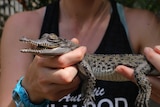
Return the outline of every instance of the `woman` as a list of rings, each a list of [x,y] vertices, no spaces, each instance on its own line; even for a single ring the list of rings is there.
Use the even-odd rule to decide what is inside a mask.
[[[21,76],[25,76],[21,84],[22,84],[29,96],[29,103],[38,104],[42,104],[45,99],[53,101],[50,106],[81,106],[81,98],[79,88],[80,80],[77,74],[77,70],[74,64],[75,64],[83,59],[85,53],[113,54],[134,53],[140,53],[145,54],[149,61],[160,71],[159,59],[160,55],[158,48],[152,49],[153,48],[160,43],[160,26],[158,18],[153,14],[145,10],[133,9],[128,8],[116,3],[114,0],[59,0],[46,7],[33,11],[19,13],[10,17],[5,26],[2,38],[2,57],[1,96],[1,106],[4,107],[8,105],[11,107],[15,107],[15,103],[12,99],[11,95],[17,81]],[[71,39],[74,38],[73,41],[82,45],[80,48],[66,54],[52,58],[48,58],[41,56],[34,56],[30,54],[23,54],[19,52],[20,49],[30,47],[17,41],[24,35],[30,38],[37,39],[44,33],[54,33],[63,38]],[[95,103],[90,103],[90,105],[100,107],[104,106],[104,107],[117,105],[119,107],[133,107],[138,90],[136,85],[132,82],[121,82],[97,81],[97,85],[95,89],[96,95]],[[153,86],[152,99],[160,103],[159,97],[160,93],[160,85],[157,85],[160,80],[155,77],[151,77],[150,80]],[[125,76],[132,80],[133,71],[129,68],[122,66],[120,66],[116,69]],[[150,48],[144,48],[146,47],[152,47]]]

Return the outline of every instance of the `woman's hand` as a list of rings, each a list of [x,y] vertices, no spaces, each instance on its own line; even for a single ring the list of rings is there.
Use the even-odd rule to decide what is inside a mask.
[[[77,75],[77,71],[78,72],[75,66],[74,65],[83,59],[84,55],[86,52],[86,48],[84,47],[80,47],[70,52],[60,56],[53,57],[49,57],[35,56],[35,57],[28,70],[26,73],[26,74],[22,83],[22,84],[27,91],[32,102],[39,103],[46,99],[53,101],[56,101],[68,94],[74,91],[79,85],[80,81]]]
[[[144,53],[147,58],[154,66],[155,68],[156,66],[156,68],[160,73],[160,46],[155,46],[155,48],[154,49],[147,47],[144,49]],[[152,93],[151,98],[158,103],[160,103],[160,78],[158,75],[157,77],[153,76],[150,76],[148,77],[152,85]],[[130,80],[134,82],[134,70],[125,66],[121,65],[117,67],[116,70],[116,71],[124,76]]]
[[[154,66],[155,68],[156,66],[156,68],[160,73],[160,46],[155,46],[155,48],[154,49],[146,47],[144,51],[147,58]],[[149,76],[149,79],[152,85],[152,94],[151,98],[155,101],[159,103],[160,103],[160,77],[157,77]]]

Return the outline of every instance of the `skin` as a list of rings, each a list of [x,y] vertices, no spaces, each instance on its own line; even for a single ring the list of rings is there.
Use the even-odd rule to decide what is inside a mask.
[[[11,98],[11,94],[14,87],[20,77],[25,76],[22,84],[29,94],[30,100],[35,103],[39,103],[45,99],[49,99],[55,101],[59,99],[78,88],[80,81],[76,74],[77,74],[77,68],[73,65],[82,60],[83,57],[86,52],[90,53],[94,53],[100,43],[108,25],[110,17],[110,11],[111,5],[108,0],[105,1],[105,5],[103,7],[102,4],[103,0],[60,0],[60,11],[59,28],[60,36],[69,39],[74,38],[78,38],[73,40],[74,42],[78,43],[83,46],[75,50],[66,54],[56,57],[52,58],[48,58],[41,56],[35,56],[33,59],[33,55],[29,54],[23,54],[18,51],[23,48],[30,47],[17,41],[24,35],[30,38],[36,39],[39,37],[45,11],[45,7],[34,11],[29,12],[25,12],[19,13],[10,17],[6,23],[5,26],[2,38],[1,55],[1,84],[0,88],[1,92],[0,97],[0,107],[15,107],[15,105]],[[160,71],[160,66],[158,62],[160,61],[160,52],[158,46],[160,42],[160,23],[158,18],[153,14],[147,11],[143,10],[136,9],[132,9],[124,7],[125,14],[129,31],[130,41],[132,45],[133,49],[135,53],[140,53],[145,54],[148,60]],[[154,95],[160,95],[160,85],[158,84],[160,81],[158,77],[149,77],[153,87],[152,99],[160,103],[160,98]],[[133,80],[133,70],[129,68],[122,66],[117,67],[117,71],[131,80]],[[96,44],[89,44],[93,42]]]
[[[160,70],[160,65],[158,61],[160,60],[160,46],[155,46],[153,49],[148,47],[147,46],[144,50],[144,53],[149,61],[156,67],[159,72]],[[160,98],[159,93],[160,87],[159,83],[160,79],[158,76],[157,78],[155,77],[149,76],[148,78],[152,84],[152,93],[151,97],[155,102],[160,103],[160,99],[159,101]],[[117,72],[121,74],[129,79],[134,82],[135,82],[134,79],[133,74],[134,70],[130,68],[126,67],[122,65],[123,66],[119,66],[116,68]]]

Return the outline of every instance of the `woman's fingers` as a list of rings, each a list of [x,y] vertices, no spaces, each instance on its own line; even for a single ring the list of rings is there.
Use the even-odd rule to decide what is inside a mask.
[[[134,77],[133,73],[134,75],[134,70],[130,68],[123,65],[120,65],[116,67],[116,71],[128,79],[132,81],[134,81]]]
[[[30,96],[31,101],[35,102],[39,102],[45,99],[48,99],[52,101],[56,101],[67,94],[71,93],[73,91],[79,86],[80,80],[77,75],[77,71],[78,72],[75,66],[74,65],[81,61],[83,58],[86,52],[86,47],[82,47],[82,46],[72,51],[67,53],[60,56],[52,57],[47,57],[35,56],[35,57],[26,73],[23,83],[22,83],[25,89],[26,89]],[[74,42],[78,42],[75,38]]]
[[[144,49],[144,53],[147,58],[148,61],[149,59],[149,63],[150,62],[154,65],[155,69],[156,67],[159,72],[160,70],[160,54],[156,52],[160,52],[159,48],[157,48],[155,47],[154,49],[147,47]]]
[[[38,63],[46,67],[55,68],[63,68],[68,66],[73,65],[82,60],[86,52],[86,47],[81,46],[81,47],[78,48],[70,52],[60,56],[52,57],[42,57],[36,56],[39,57],[39,61]]]
[[[154,50],[156,50],[154,51],[160,54],[160,46],[155,46]]]
[[[41,89],[45,91],[43,91],[44,93],[46,98],[50,99],[52,101],[56,101],[68,94],[76,90],[79,86],[80,80],[78,76],[77,76],[72,80],[73,81],[67,84],[62,84],[64,85],[60,84],[54,84],[54,83],[47,86],[44,86],[47,84],[44,84],[42,88],[44,89]]]
[[[38,74],[42,76],[39,76],[39,82],[42,83],[46,83],[51,84],[53,83],[58,84],[62,84],[60,85],[65,84],[63,85],[71,83],[73,79],[74,79],[77,74],[78,71],[77,71],[76,67],[72,66],[68,66],[70,67],[67,67],[63,69],[55,69],[45,68],[49,70],[43,70],[46,71],[46,72],[43,72],[42,70],[41,74]],[[48,72],[49,73],[45,73],[47,72]]]

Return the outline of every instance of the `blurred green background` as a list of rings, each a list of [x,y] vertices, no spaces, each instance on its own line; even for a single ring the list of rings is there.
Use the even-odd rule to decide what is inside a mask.
[[[50,3],[55,0],[0,0],[0,37],[5,23],[5,22],[9,16],[16,13],[17,12],[25,11],[29,10],[33,10],[41,7]],[[153,12],[158,15],[160,15],[160,0],[115,0],[125,5],[130,7],[146,9]]]

